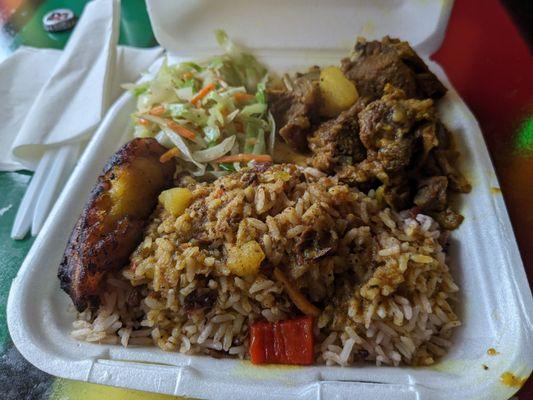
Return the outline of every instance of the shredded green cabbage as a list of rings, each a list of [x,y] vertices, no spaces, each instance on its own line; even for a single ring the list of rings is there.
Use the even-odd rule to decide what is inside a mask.
[[[137,98],[137,111],[133,114],[134,124],[134,136],[139,137],[154,137],[167,148],[176,147],[181,151],[179,156],[185,168],[195,175],[201,175],[210,172],[215,176],[242,168],[239,162],[222,163],[217,161],[220,157],[242,153],[255,154],[272,154],[274,143],[274,120],[268,111],[265,90],[268,79],[267,69],[251,54],[244,51],[233,43],[224,31],[218,29],[215,34],[220,47],[224,50],[223,54],[198,63],[188,62],[172,65],[165,59],[159,70],[151,80],[135,85],[125,85]]]
[[[267,72],[266,68],[261,64],[257,60],[253,55],[242,50],[229,39],[225,31],[219,29],[215,31],[217,42],[226,53],[221,60],[222,62],[221,73],[229,84],[233,86],[244,85],[248,91],[255,92],[258,84],[265,76]]]

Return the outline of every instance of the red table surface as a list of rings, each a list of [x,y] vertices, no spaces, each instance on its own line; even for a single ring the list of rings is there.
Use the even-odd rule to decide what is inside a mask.
[[[445,40],[441,48],[433,57],[445,70],[451,81],[478,119],[493,161],[513,225],[530,285],[533,280],[533,186],[533,58],[526,42],[501,3],[496,0],[457,0],[453,8]],[[518,394],[520,400],[533,399],[533,379],[529,378]]]

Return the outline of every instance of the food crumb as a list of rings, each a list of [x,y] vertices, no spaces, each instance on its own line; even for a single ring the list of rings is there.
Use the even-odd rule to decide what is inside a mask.
[[[501,188],[497,187],[491,187],[490,189],[491,193],[496,194],[501,194],[502,192]]]
[[[491,348],[490,347],[487,351],[487,354],[490,356],[494,356],[500,354],[500,353],[495,350],[497,349]]]
[[[520,388],[524,384],[527,379],[527,377],[523,378],[518,377],[513,374],[514,373],[508,372],[504,372],[501,376],[500,381],[505,385],[511,387]]]
[[[489,368],[486,364],[482,364],[482,366],[484,370],[488,370]]]

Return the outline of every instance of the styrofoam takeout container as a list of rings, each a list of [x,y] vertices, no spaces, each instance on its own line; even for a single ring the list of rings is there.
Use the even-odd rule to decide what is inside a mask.
[[[464,222],[452,235],[450,262],[453,275],[462,290],[458,310],[464,325],[457,329],[450,353],[431,368],[379,367],[364,363],[351,367],[294,367],[278,366],[258,367],[242,361],[167,353],[153,347],[139,348],[83,343],[69,337],[73,315],[67,312],[70,300],[59,288],[56,272],[70,232],[106,159],[130,137],[129,114],[134,110],[135,100],[127,93],[115,104],[92,139],[42,231],[36,240],[13,283],[8,302],[8,322],[12,339],[21,353],[34,365],[51,374],[72,379],[157,392],[203,398],[277,398],[324,399],[328,398],[409,399],[506,399],[518,389],[506,386],[499,379],[505,371],[524,379],[533,368],[533,301],[502,196],[491,189],[499,185],[477,121],[449,83],[443,70],[427,58],[441,46],[452,1],[387,1],[339,0],[333,1],[297,0],[253,1],[247,0],[183,1],[148,0],[148,7],[156,37],[175,60],[197,58],[218,53],[212,32],[216,28],[224,28],[231,37],[251,48],[270,68],[282,70],[337,63],[347,53],[358,35],[376,39],[388,34],[410,41],[432,69],[450,90],[439,106],[442,118],[458,139],[462,156],[462,169],[474,187],[471,193],[460,197]],[[487,354],[490,347],[499,353],[493,356]]]

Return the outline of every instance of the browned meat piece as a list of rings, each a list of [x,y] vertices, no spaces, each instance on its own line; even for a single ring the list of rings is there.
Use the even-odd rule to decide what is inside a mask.
[[[386,85],[384,97],[369,104],[359,115],[360,137],[361,141],[366,148],[377,152],[377,160],[381,162],[385,170],[389,172],[398,171],[408,166],[411,158],[416,133],[420,127],[426,124],[433,124],[436,119],[435,111],[433,107],[433,101],[429,99],[423,100],[407,99],[403,91]]]
[[[334,169],[341,181],[356,185],[362,190],[376,188],[382,184],[381,192],[386,203],[397,210],[411,207],[413,203],[425,211],[441,211],[446,208],[447,190],[462,191],[470,190],[468,183],[449,163],[456,155],[452,139],[444,126],[438,121],[432,100],[406,99],[404,92],[387,84],[383,98],[370,103],[358,114],[360,139],[367,151],[367,158],[361,162]],[[314,166],[320,168],[325,165],[314,162],[326,157],[313,158]]]
[[[376,160],[376,153],[371,150],[368,154],[367,158],[358,164],[354,165],[342,165],[337,171],[337,175],[340,180],[349,184],[358,186],[360,189],[364,190],[362,185],[377,180],[384,182],[388,182],[389,178],[386,172],[384,171],[382,163]]]
[[[398,210],[402,210],[407,208],[411,205],[412,197],[412,192],[410,186],[406,184],[401,185],[384,185],[383,194],[383,198],[388,205],[394,209]]]
[[[453,191],[461,193],[467,193],[471,191],[471,186],[464,176],[454,167],[450,163],[450,161],[454,161],[458,158],[458,154],[455,150],[443,151],[438,149],[435,153],[435,156],[440,167],[443,173],[447,175],[449,182],[449,188]]]
[[[307,136],[312,126],[318,119],[318,112],[320,105],[320,91],[318,82],[320,69],[317,66],[305,74],[299,74],[287,90],[271,90],[267,92],[269,108],[276,122],[279,134],[292,146],[302,151],[307,149]]]
[[[64,254],[58,273],[62,288],[70,295],[77,309],[81,311],[90,306],[97,306],[99,299],[99,292],[106,274],[127,264],[130,255],[141,239],[145,223],[157,203],[157,195],[172,184],[175,167],[174,162],[160,163],[159,158],[167,149],[151,138],[131,140],[110,158],[90,195],[89,200],[75,226]]]
[[[441,211],[445,209],[447,200],[447,195],[448,179],[443,176],[434,176],[420,181],[418,185],[418,189],[413,202],[423,211]]]
[[[464,219],[464,217],[449,208],[444,210],[436,213],[429,213],[440,225],[444,229],[449,230],[453,230],[458,228]]]
[[[342,60],[342,69],[346,76],[355,82],[360,95],[374,101],[381,97],[386,84],[391,84],[396,87],[403,90],[408,98],[441,98],[446,92],[445,87],[428,68],[424,62],[408,44],[397,39],[386,37],[379,41],[368,41],[359,37],[351,57]]]
[[[400,170],[408,165],[411,159],[413,137],[401,137],[387,143],[378,150],[378,158],[382,163],[386,171],[396,171]]]
[[[336,240],[327,232],[318,232],[307,226],[297,241],[295,248],[296,252],[298,255],[298,261],[301,265],[307,260],[315,260],[320,258],[335,250]]]
[[[440,145],[439,141],[437,137],[437,131],[442,124],[439,123],[435,124],[426,124],[420,127],[415,135],[416,136],[421,138],[422,142],[422,149],[421,154],[419,153],[414,166],[414,170],[418,171],[423,166],[426,175],[438,175],[438,171],[431,173],[428,169],[428,160],[431,154],[432,154],[432,150]]]
[[[455,148],[451,134],[442,123],[439,123],[436,132],[439,144],[439,145],[434,152],[435,159],[442,172],[442,174],[447,176],[449,181],[449,188],[453,191],[463,193],[467,193],[471,191],[471,186],[461,173],[452,165],[457,159],[459,155],[458,151]]]
[[[342,60],[342,72],[355,83],[360,96],[354,105],[334,118],[325,120],[325,114],[319,116],[320,94],[318,83],[320,69],[316,68],[287,85],[288,90],[269,92],[269,106],[275,117],[280,134],[291,146],[301,150],[310,149],[314,155],[306,161],[312,166],[336,177],[342,182],[354,186],[363,191],[376,190],[376,196],[397,211],[415,206],[427,212],[438,213],[440,220],[448,226],[459,225],[460,216],[447,209],[448,191],[470,192],[470,185],[454,166],[458,154],[451,136],[437,116],[433,101],[445,95],[446,89],[409,45],[397,39],[386,37],[381,41],[368,41],[359,38],[351,58]]]
[[[309,147],[314,154],[311,162],[314,167],[324,171],[332,172],[337,165],[358,163],[366,158],[366,151],[359,138],[359,127],[357,118],[358,114],[364,107],[364,103],[358,101],[349,109],[343,112],[336,118],[322,123],[308,138]]]
[[[137,287],[133,287],[129,290],[126,301],[129,306],[132,307],[138,307],[140,304],[143,298],[142,291],[142,287],[138,286]]]
[[[192,312],[204,309],[210,309],[217,300],[217,291],[205,287],[203,288],[199,288],[190,293],[185,297],[184,302],[184,309],[188,312]]]

